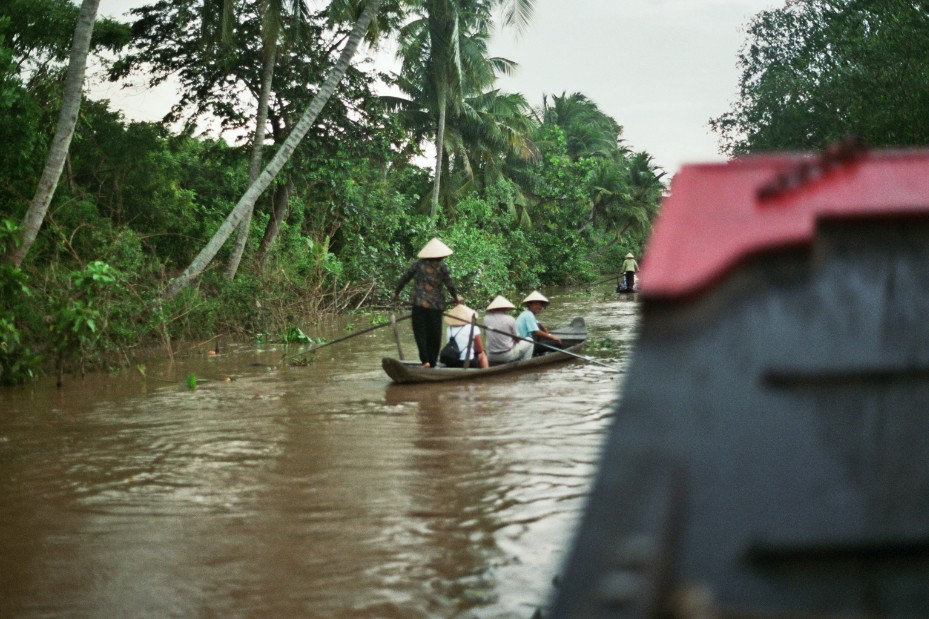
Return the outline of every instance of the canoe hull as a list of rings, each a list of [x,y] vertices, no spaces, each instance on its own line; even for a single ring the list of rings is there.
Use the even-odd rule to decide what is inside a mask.
[[[444,382],[456,380],[469,380],[483,378],[541,367],[574,359],[572,355],[554,351],[530,359],[492,366],[486,369],[472,368],[451,368],[447,367],[423,368],[418,362],[404,361],[392,358],[382,358],[382,368],[394,382],[401,384]],[[564,351],[575,353],[582,349],[586,341],[586,326],[582,318],[575,318],[570,324],[552,331],[568,344]]]

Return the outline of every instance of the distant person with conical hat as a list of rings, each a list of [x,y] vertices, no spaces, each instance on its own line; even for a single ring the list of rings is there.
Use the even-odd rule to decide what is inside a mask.
[[[396,286],[393,296],[394,303],[398,301],[400,292],[412,280],[414,284],[411,298],[412,314],[412,326],[422,366],[435,368],[442,345],[442,324],[443,312],[447,305],[443,289],[447,289],[457,304],[463,300],[452,280],[448,266],[443,260],[454,252],[438,238],[433,238],[417,253],[418,259],[401,276]]]
[[[560,348],[562,344],[561,339],[553,335],[538,321],[537,316],[549,305],[549,300],[543,295],[537,291],[533,291],[521,302],[526,308],[519,316],[516,321],[518,335],[523,338],[532,338],[536,343],[534,355],[538,355],[549,351],[552,346]],[[539,346],[540,343],[548,346]]]
[[[624,286],[619,288],[619,289],[627,291],[633,291],[635,287],[635,280],[636,274],[639,270],[639,266],[636,261],[633,254],[630,252],[626,254],[622,269],[625,276]]]
[[[499,364],[528,359],[532,357],[534,347],[532,342],[519,338],[516,321],[509,311],[516,309],[514,305],[503,296],[498,295],[486,308],[487,313],[484,319],[486,334],[486,346],[488,358],[491,364]]]
[[[471,355],[468,368],[489,368],[489,361],[481,337],[481,329],[471,321],[477,322],[478,313],[463,304],[459,304],[446,314],[445,321],[448,326],[446,330],[446,340],[455,340],[458,352],[457,359],[446,358],[443,351],[442,360],[445,365],[451,367],[464,367],[469,350]]]

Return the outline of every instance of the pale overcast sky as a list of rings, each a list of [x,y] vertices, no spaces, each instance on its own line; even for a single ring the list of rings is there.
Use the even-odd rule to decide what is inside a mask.
[[[658,164],[672,174],[684,163],[720,160],[717,140],[708,127],[708,119],[728,110],[738,91],[737,53],[745,38],[745,26],[752,15],[762,10],[782,6],[785,0],[536,0],[535,14],[529,28],[520,35],[512,30],[498,34],[490,51],[520,64],[515,75],[501,78],[499,85],[503,90],[523,93],[532,106],[541,106],[543,94],[583,93],[623,126],[628,147],[649,152]],[[113,85],[93,90],[109,98],[131,119],[154,120],[162,117],[174,97],[169,87],[153,93],[142,89],[120,93]],[[101,0],[99,14],[122,19],[129,7],[145,4],[145,0]]]
[[[519,37],[508,31],[497,37],[493,53],[519,62],[517,74],[501,80],[502,89],[522,92],[533,106],[541,105],[542,95],[581,92],[624,127],[624,136],[632,149],[648,151],[660,165],[673,174],[683,163],[722,159],[715,136],[708,127],[708,119],[727,111],[736,97],[738,86],[737,53],[745,39],[745,27],[751,16],[763,10],[784,5],[784,0],[537,0],[532,27]]]

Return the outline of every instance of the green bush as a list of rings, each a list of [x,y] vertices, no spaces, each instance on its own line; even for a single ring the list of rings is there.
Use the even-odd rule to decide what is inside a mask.
[[[39,371],[42,357],[33,350],[33,343],[27,340],[24,333],[34,333],[38,328],[40,314],[36,309],[28,275],[22,270],[3,261],[0,265],[0,384],[18,384],[36,377]],[[9,219],[0,220],[0,248],[6,248],[7,244],[18,245],[20,228]]]

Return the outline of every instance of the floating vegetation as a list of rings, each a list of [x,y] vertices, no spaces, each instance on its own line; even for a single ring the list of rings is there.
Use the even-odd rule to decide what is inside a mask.
[[[310,337],[305,334],[299,327],[291,326],[286,329],[282,335],[282,341],[285,343],[309,343],[312,341]]]
[[[292,367],[307,367],[316,360],[316,352],[312,352],[308,354],[290,362],[289,365]]]
[[[373,314],[369,319],[370,324],[373,326],[384,324],[389,322],[389,316],[384,314]]]
[[[592,350],[605,351],[617,349],[620,345],[620,343],[610,338],[605,337],[600,339],[594,338],[588,339],[585,345],[585,349]]]
[[[297,343],[315,345],[325,344],[328,340],[323,337],[311,337],[305,334],[299,327],[291,326],[282,334],[282,341],[288,344],[293,343]]]

